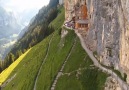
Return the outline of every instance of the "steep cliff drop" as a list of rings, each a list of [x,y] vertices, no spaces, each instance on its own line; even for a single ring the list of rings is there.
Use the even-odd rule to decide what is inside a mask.
[[[129,75],[129,68],[128,63],[129,55],[128,50],[129,46],[128,37],[129,37],[128,32],[128,26],[129,22],[128,20],[129,14],[128,16],[129,10],[128,12],[129,6],[128,8],[129,0],[102,0],[104,1],[98,0],[87,0],[88,10],[89,11],[90,23],[89,32],[85,40],[86,40],[88,45],[92,47],[90,42],[87,41],[95,42],[97,43],[95,47],[97,52],[98,60],[100,60],[101,63],[107,66],[113,67],[118,70],[122,73],[124,74],[125,72],[127,75],[127,81],[129,84],[129,79],[128,81]]]
[[[75,25],[75,27],[73,28],[77,29],[80,34],[81,32],[81,34],[85,41],[86,46],[92,51],[98,60],[102,65],[104,67],[110,68],[113,71],[125,81],[128,83],[129,83],[129,64],[128,66],[129,60],[129,51],[128,53],[129,47],[129,30],[128,32],[129,26],[128,28],[129,20],[129,10],[128,3],[129,5],[129,0],[65,0],[65,7],[66,13],[65,11],[66,25],[69,27],[73,27],[72,25],[73,22]],[[84,28],[85,26],[84,22],[82,25],[76,24],[76,20],[82,21],[86,20],[82,17],[78,17],[78,15],[82,15],[81,11],[82,9],[81,8],[86,2],[87,12],[87,28]],[[83,11],[84,13],[84,9],[83,7]]]

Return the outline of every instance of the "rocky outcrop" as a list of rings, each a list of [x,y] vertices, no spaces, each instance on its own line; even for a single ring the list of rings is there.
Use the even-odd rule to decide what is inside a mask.
[[[129,45],[129,39],[128,23],[129,11],[128,3],[129,5],[129,0],[87,0],[87,4],[89,12],[90,24],[88,35],[89,36],[85,37],[88,45],[95,48],[99,57],[100,62],[108,66],[113,66],[117,69],[121,71],[123,71],[123,69],[125,73],[128,74],[129,66],[128,67],[129,59],[129,51],[128,53]],[[92,42],[96,42],[97,43],[96,45],[92,45]]]
[[[68,33],[68,31],[64,29],[61,31],[61,38],[64,38]]]
[[[129,24],[129,9],[128,4],[129,6],[129,0],[86,0],[87,4],[88,11],[89,25],[89,30],[86,32],[86,36],[84,37],[86,42],[86,44],[93,52],[97,52],[98,58],[99,56],[99,61],[103,64],[107,66],[114,66],[114,68],[119,70],[123,73],[126,73],[128,77],[127,80],[128,82],[129,74],[129,50]],[[65,4],[66,16],[66,20],[68,20],[70,19],[72,15],[71,12],[73,9],[74,5],[75,5],[79,4],[76,2],[81,2],[81,0],[65,0],[67,1]]]
[[[120,27],[121,25],[121,30],[120,45],[120,65],[124,70],[124,71],[127,75],[128,76],[127,79],[128,84],[129,82],[129,50],[128,52],[129,48],[129,9],[128,4],[129,6],[129,0],[121,0],[121,4],[122,10],[123,19],[121,19],[120,23],[121,21]]]
[[[120,36],[121,30],[119,21],[122,17],[119,16],[120,12],[121,14],[121,9],[119,0],[87,0],[89,12],[90,24],[90,28],[88,33],[89,33],[87,37],[86,37],[87,43],[90,47],[91,44],[91,48],[95,48],[94,51],[96,49],[97,53],[99,56],[100,62],[108,66],[114,65],[113,66],[118,69],[119,68],[119,64],[118,64],[120,59],[119,58],[119,53],[118,53],[120,49]],[[92,45],[92,44],[92,42],[96,42],[96,45]]]
[[[112,77],[108,77],[106,81],[104,90],[121,90],[121,89],[117,81],[113,78]]]

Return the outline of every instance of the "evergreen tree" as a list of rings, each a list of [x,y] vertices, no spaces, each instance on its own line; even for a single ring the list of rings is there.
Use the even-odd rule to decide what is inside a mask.
[[[55,29],[51,26],[49,26],[50,22],[55,19],[58,13],[57,6],[59,2],[59,0],[50,0],[49,5],[45,7],[43,7],[35,17],[34,21],[32,22],[31,23],[28,28],[27,32],[23,35],[23,37],[19,39],[11,50],[9,54],[6,57],[4,61],[4,65],[3,63],[4,67],[3,66],[4,70],[6,68],[19,57],[19,56],[30,48],[32,47],[41,41],[46,37],[51,34],[54,30]],[[1,64],[0,66],[1,68]]]

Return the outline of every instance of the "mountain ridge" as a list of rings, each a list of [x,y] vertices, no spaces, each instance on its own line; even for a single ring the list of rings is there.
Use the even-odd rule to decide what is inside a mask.
[[[27,50],[41,41],[47,36],[53,32],[53,27],[50,27],[48,26],[51,21],[57,16],[57,8],[58,0],[55,1],[57,2],[49,1],[51,2],[47,5],[49,6],[46,6],[40,9],[38,13],[39,14],[35,14],[37,15],[33,18],[32,19],[30,22],[31,23],[27,26],[28,27],[24,29],[22,33],[18,34],[22,36],[19,36],[19,40],[14,44],[10,51],[6,56],[4,62],[5,64],[0,68],[5,69],[7,67],[14,61],[23,53]],[[52,2],[54,3],[51,3]]]
[[[21,30],[22,26],[18,20],[12,12],[7,12],[4,8],[0,7],[0,50],[1,48],[0,55],[0,61],[2,59],[3,60],[6,54],[7,51],[8,53],[8,49],[11,48],[11,47],[17,39],[17,36],[18,34]]]

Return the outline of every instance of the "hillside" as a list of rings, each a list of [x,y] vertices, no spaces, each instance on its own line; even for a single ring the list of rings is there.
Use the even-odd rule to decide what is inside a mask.
[[[12,63],[23,53],[35,45],[40,42],[45,38],[51,34],[54,30],[52,26],[49,26],[50,22],[54,20],[57,16],[58,12],[57,8],[58,2],[58,0],[55,0],[53,3],[53,0],[50,0],[50,1],[48,5],[41,8],[34,18],[32,18],[32,19],[27,27],[25,27],[25,29],[20,34],[19,38],[15,44],[11,49],[12,50],[8,50],[10,51],[5,57],[4,61],[0,63],[5,63],[1,65],[0,66],[0,72],[6,68]]]
[[[7,69],[3,71],[0,75],[0,84],[3,90],[129,90],[129,54],[128,50],[129,48],[129,10],[128,3],[129,5],[129,0],[50,0],[50,3],[46,6],[40,9],[38,14],[34,18],[30,24],[27,28],[27,32],[23,33],[23,37],[17,42],[6,58],[5,62],[0,62],[0,71],[8,67]]]
[[[73,30],[65,29],[67,28],[62,28],[62,26],[64,22],[65,17],[63,16],[65,15],[64,8],[60,8],[59,10],[58,8],[58,14],[56,18],[49,24],[49,27],[52,26],[54,27],[54,32],[44,39],[41,42],[34,46],[28,51],[26,53],[21,61],[18,62],[20,63],[16,65],[16,63],[23,55],[4,71],[0,75],[0,77],[4,77],[5,76],[7,72],[11,72],[5,81],[5,83],[3,82],[1,81],[4,79],[0,78],[0,83],[3,83],[5,84],[1,85],[2,89],[3,90],[49,90],[54,88],[56,90],[103,90],[105,85],[106,79],[109,76],[94,66],[92,61],[87,54],[83,49],[80,43],[80,41],[76,34],[75,34]],[[13,65],[17,67],[14,68],[16,69],[11,68]],[[57,77],[59,73],[61,76]],[[62,32],[66,32],[65,34]],[[10,81],[6,82],[8,80]]]
[[[6,38],[13,35],[13,34],[17,34],[21,31],[22,25],[21,24],[15,16],[13,12],[7,12],[4,8],[0,6],[0,40],[2,38]]]
[[[3,59],[8,51],[8,50],[10,47],[10,46],[14,44],[14,43],[17,39],[18,34],[21,30],[22,26],[21,24],[14,14],[15,13],[9,12],[7,12],[4,8],[0,6],[0,60]]]
[[[93,52],[95,52],[98,58],[97,58],[100,63],[109,68],[111,68],[119,71],[119,72],[127,77],[125,81],[129,85],[129,43],[129,9],[128,4],[129,6],[129,0],[87,0],[65,0],[66,19],[70,19],[67,21],[69,21],[73,19],[71,18],[78,18],[76,13],[79,11],[77,11],[79,4],[81,4],[80,6],[81,8],[82,2],[85,9],[86,13],[85,13],[89,22],[88,24],[87,31],[83,32],[81,33],[84,35],[83,37],[85,41],[85,45]],[[81,1],[85,1],[85,6],[84,3],[84,2]],[[75,7],[77,9],[72,9]],[[124,90],[127,90],[127,86],[126,89]],[[75,4],[76,2],[76,6]]]

